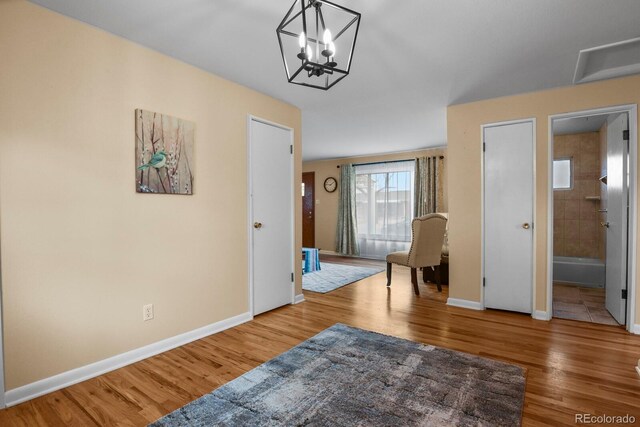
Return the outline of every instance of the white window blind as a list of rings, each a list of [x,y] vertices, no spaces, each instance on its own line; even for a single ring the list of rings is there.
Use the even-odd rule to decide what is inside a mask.
[[[558,159],[553,161],[553,189],[572,189],[572,170],[571,159]]]
[[[400,250],[408,250],[411,240],[411,224],[413,213],[415,160],[372,164],[355,166],[356,174],[356,207],[358,234],[361,256],[384,259],[387,253]]]

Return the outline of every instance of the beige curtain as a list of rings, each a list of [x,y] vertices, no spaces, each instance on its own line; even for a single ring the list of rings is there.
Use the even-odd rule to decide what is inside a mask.
[[[443,204],[443,194],[442,175],[444,172],[444,162],[441,156],[432,156],[428,157],[416,158],[415,177],[414,217],[419,217],[431,213],[442,212]]]

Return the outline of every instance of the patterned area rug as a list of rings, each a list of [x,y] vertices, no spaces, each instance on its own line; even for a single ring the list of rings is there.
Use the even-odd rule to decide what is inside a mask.
[[[325,426],[351,426],[355,425],[378,426],[520,426],[525,390],[525,370],[517,366],[497,361],[336,324],[290,350],[155,422],[152,426],[295,426],[302,425]]]
[[[304,274],[302,278],[302,290],[311,291],[321,293],[326,293],[385,270],[383,267],[362,267],[358,266],[321,262],[321,270]]]

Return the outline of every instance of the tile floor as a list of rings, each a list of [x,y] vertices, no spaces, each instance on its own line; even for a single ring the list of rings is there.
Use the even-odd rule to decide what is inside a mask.
[[[601,324],[616,325],[620,326],[605,308],[605,288],[596,288],[580,287],[575,285],[558,282],[554,282],[553,293],[553,316],[557,318],[576,320]]]

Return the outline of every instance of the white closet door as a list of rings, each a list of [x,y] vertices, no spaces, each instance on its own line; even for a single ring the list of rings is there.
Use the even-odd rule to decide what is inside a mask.
[[[533,273],[533,145],[533,122],[524,122],[515,124],[498,125],[484,128],[484,284],[484,307],[528,313],[532,313]]]
[[[293,194],[292,131],[256,120],[251,118],[250,127],[251,208],[252,252],[253,314],[256,315],[292,302],[293,296],[294,249],[293,236]]]

